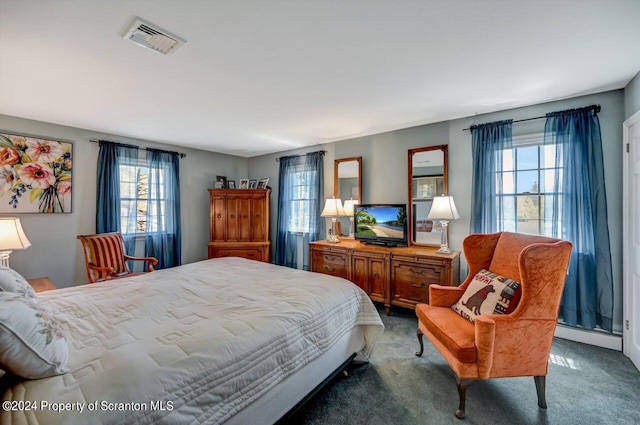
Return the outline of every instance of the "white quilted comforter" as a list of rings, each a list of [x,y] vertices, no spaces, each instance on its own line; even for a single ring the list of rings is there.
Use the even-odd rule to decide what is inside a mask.
[[[19,412],[0,411],[1,424],[215,424],[222,423],[266,392],[273,386],[317,357],[355,326],[364,325],[365,345],[361,353],[368,355],[383,326],[377,311],[365,293],[346,280],[238,258],[219,258],[112,282],[57,290],[40,294],[38,301],[52,312],[65,331],[69,347],[69,373],[51,378],[20,382],[4,392],[2,399],[38,402],[38,409]],[[56,409],[69,408],[74,410],[60,412],[40,409],[42,401],[70,405],[53,405]]]

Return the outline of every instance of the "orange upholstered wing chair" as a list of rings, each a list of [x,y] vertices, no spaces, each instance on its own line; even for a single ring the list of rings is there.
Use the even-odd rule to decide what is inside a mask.
[[[133,257],[126,255],[123,237],[119,232],[118,232],[91,235],[78,235],[77,238],[81,241],[85,258],[87,275],[90,283],[114,279],[141,274],[142,273],[132,273],[127,264],[127,260],[142,261],[147,261],[149,272],[154,271],[153,266],[157,265],[157,259],[152,257]]]
[[[474,381],[495,378],[529,376],[534,377],[539,406],[546,409],[545,386],[549,356],[555,329],[572,246],[570,242],[538,236],[502,232],[494,234],[472,234],[464,240],[463,247],[469,268],[469,276],[459,287],[430,286],[429,298],[430,304],[417,304],[419,352],[415,354],[421,357],[423,350],[422,335],[426,336],[446,360],[456,375],[459,398],[459,405],[456,415],[461,420],[465,415],[466,388]],[[450,308],[459,301],[476,274],[483,269],[519,282],[521,291],[519,303],[510,314],[479,314],[473,323]]]

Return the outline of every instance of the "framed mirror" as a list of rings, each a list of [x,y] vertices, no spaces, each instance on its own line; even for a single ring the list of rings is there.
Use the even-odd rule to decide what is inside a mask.
[[[361,204],[362,180],[362,157],[353,157],[351,158],[335,159],[334,176],[334,193],[335,197],[341,199],[343,204],[347,200],[351,199],[356,200]]]
[[[362,204],[362,157],[353,157],[349,158],[335,159],[334,178],[334,191],[335,197],[341,200],[345,209],[345,213],[349,218],[343,217],[344,220],[338,220],[339,227],[337,231],[339,235],[344,236],[353,237],[353,203]],[[352,199],[354,202],[347,205],[346,201]]]
[[[448,194],[447,187],[447,175],[448,153],[447,145],[434,146],[412,149],[408,151],[408,224],[410,243],[414,245],[440,246],[441,234],[438,228],[427,217],[435,196]]]

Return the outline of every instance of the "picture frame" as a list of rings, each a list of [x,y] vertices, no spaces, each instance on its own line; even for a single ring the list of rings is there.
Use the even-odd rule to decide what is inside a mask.
[[[444,194],[444,175],[436,175],[434,176],[419,176],[413,177],[412,184],[412,201],[432,201],[434,197],[439,195]]]
[[[257,181],[256,179],[252,179],[250,180],[249,181],[249,189],[256,189],[257,187]]]
[[[215,181],[214,184],[214,188],[217,189],[224,189],[224,183],[221,181]]]
[[[240,179],[239,182],[239,188],[242,189],[249,189],[249,179]]]
[[[19,135],[1,131],[0,136],[0,213],[20,214],[25,213],[72,213],[72,183],[73,143],[36,136]]]
[[[222,176],[216,175],[215,182],[222,182],[222,187],[218,187],[214,185],[214,187],[219,188],[227,188],[227,178],[226,176]]]
[[[227,183],[227,188],[232,189],[236,189],[235,180],[228,180]]]
[[[259,180],[257,185],[257,189],[266,189],[268,184],[269,178],[263,178]]]

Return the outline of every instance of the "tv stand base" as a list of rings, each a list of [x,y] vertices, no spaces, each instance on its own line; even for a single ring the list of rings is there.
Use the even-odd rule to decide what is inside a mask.
[[[360,241],[365,245],[370,245],[388,247],[390,248],[395,247],[399,247],[406,246],[406,245],[399,243],[395,242],[375,241]]]

